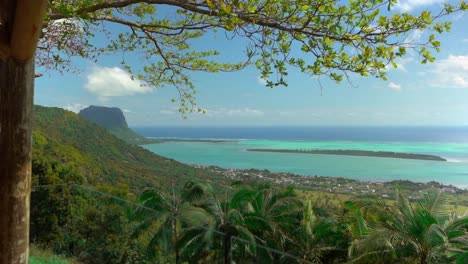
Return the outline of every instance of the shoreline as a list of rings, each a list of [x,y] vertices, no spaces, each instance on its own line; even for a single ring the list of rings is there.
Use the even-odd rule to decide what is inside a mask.
[[[408,191],[412,200],[418,199],[431,190],[436,189],[444,193],[452,195],[460,195],[464,197],[468,197],[468,189],[464,189],[450,184],[443,184],[435,181],[425,182],[416,182],[409,180],[375,181],[364,181],[335,176],[301,175],[284,172],[274,172],[264,169],[240,169],[224,168],[217,166],[209,166],[190,164],[196,168],[201,168],[224,175],[227,179],[235,181],[251,182],[255,181],[262,182],[268,182],[281,185],[294,185],[298,189],[306,191],[319,191],[334,194],[371,197],[386,199],[393,199],[397,188]],[[463,199],[462,203],[468,207],[468,199]]]
[[[380,158],[410,159],[417,160],[421,160],[440,161],[447,162],[447,160],[439,156],[423,154],[407,153],[400,152],[382,151],[355,150],[340,150],[342,149],[334,150],[328,150],[314,149],[310,150],[294,149],[246,149],[246,151],[257,152],[283,153],[304,154],[327,155],[355,156],[375,157]]]

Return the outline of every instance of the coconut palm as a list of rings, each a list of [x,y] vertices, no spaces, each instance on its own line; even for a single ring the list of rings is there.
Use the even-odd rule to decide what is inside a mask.
[[[140,201],[143,206],[136,209],[134,213],[134,219],[138,220],[141,222],[134,231],[133,236],[138,236],[149,233],[149,241],[146,248],[147,255],[151,258],[155,258],[158,251],[168,252],[174,252],[175,263],[180,263],[180,258],[179,249],[175,246],[181,235],[181,229],[186,226],[201,225],[207,220],[206,212],[191,204],[200,199],[210,186],[205,184],[187,182],[180,196],[176,196],[174,188],[170,196],[166,195],[155,188],[145,190],[140,197]]]
[[[218,258],[222,256],[225,263],[229,263],[233,259],[240,263],[254,260],[271,262],[274,257],[270,251],[266,250],[266,246],[281,249],[288,239],[286,233],[294,231],[296,220],[300,213],[302,204],[296,196],[292,188],[284,189],[274,188],[266,184],[252,186],[242,185],[236,186],[237,190],[229,200],[226,195],[224,202],[214,192],[199,201],[198,206],[204,210],[210,216],[210,220],[206,222],[204,226],[192,226],[186,229],[179,243],[185,258],[195,261],[205,258]],[[265,247],[256,247],[260,245]]]
[[[293,240],[294,246],[291,251],[292,254],[299,256],[301,260],[311,263],[332,263],[335,259],[341,262],[347,257],[343,252],[343,247],[347,248],[348,242],[347,238],[342,229],[333,219],[320,217],[316,216],[313,209],[311,200],[306,200],[302,212],[301,220],[295,230]]]
[[[198,207],[204,211],[208,217],[206,221],[200,225],[193,225],[186,228],[183,235],[177,244],[181,249],[181,253],[184,259],[190,261],[190,263],[197,263],[198,261],[207,262],[214,262],[222,257],[224,263],[231,263],[232,251],[233,247],[244,253],[254,254],[255,248],[255,237],[246,226],[245,220],[240,210],[233,206],[237,203],[231,200],[223,201],[213,192],[198,202]]]
[[[355,241],[350,248],[349,253],[355,263],[393,263],[398,261],[417,262],[422,264],[431,263],[448,263],[456,261],[463,263],[468,262],[466,252],[468,248],[468,217],[449,214],[444,206],[444,196],[439,192],[432,192],[426,195],[415,205],[411,204],[407,196],[402,192],[398,190],[396,203],[392,206],[382,205],[375,207],[373,218],[368,218],[364,220],[369,228],[369,233],[364,235],[362,239]]]
[[[273,248],[284,251],[286,250],[286,245],[291,243],[291,235],[295,230],[300,220],[302,206],[302,202],[297,196],[292,187],[284,188],[273,187],[268,184],[259,184],[255,185],[244,186],[233,195],[232,201],[234,207],[240,209],[244,217],[247,227],[255,235],[257,244],[264,247],[258,247],[257,254],[257,261],[271,261],[275,258],[280,258],[280,256],[276,256],[266,249],[266,247]]]

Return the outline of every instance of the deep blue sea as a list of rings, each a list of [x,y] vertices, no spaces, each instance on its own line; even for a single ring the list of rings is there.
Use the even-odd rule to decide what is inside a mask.
[[[143,135],[149,137],[157,137],[207,139],[254,139],[316,141],[359,141],[406,142],[439,142],[462,143],[468,143],[468,127],[301,127],[297,126],[291,127],[281,127],[276,127],[135,127],[134,130]]]
[[[255,168],[281,172],[289,172],[304,175],[315,175],[343,177],[369,181],[388,181],[402,179],[420,182],[436,181],[468,189],[468,127],[137,127],[133,130],[147,137],[160,138],[204,139],[228,139],[233,141],[218,143],[196,142],[170,142],[144,146],[157,154],[191,164],[208,165],[215,165],[227,168]],[[380,151],[391,151],[438,155],[446,158],[448,162],[366,157],[280,153],[247,152],[247,148],[298,149],[350,149]]]

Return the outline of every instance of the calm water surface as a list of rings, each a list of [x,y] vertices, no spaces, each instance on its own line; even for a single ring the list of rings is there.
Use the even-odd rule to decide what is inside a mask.
[[[305,175],[337,176],[361,180],[378,181],[387,181],[399,179],[422,182],[435,181],[458,186],[464,188],[468,188],[468,128],[307,128],[292,128],[149,128],[136,128],[137,132],[150,137],[207,138],[241,139],[234,142],[214,143],[192,142],[170,142],[144,146],[149,150],[160,155],[176,159],[184,163],[206,165],[214,165],[227,168],[237,168],[246,169],[250,168],[265,169],[280,172],[288,172]],[[363,157],[282,153],[248,152],[248,148],[297,149],[349,149],[404,152],[438,155],[447,158],[449,162]]]

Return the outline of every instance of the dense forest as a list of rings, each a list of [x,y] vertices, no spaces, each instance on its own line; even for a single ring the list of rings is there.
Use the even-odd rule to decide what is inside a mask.
[[[85,263],[345,263],[468,263],[468,217],[451,212],[445,207],[446,197],[440,192],[428,192],[418,201],[411,201],[405,192],[397,189],[396,200],[390,201],[357,197],[349,200],[331,201],[320,196],[306,196],[294,186],[277,185],[266,182],[242,181],[232,182],[216,172],[183,164],[176,161],[158,156],[140,147],[123,141],[107,131],[73,113],[65,110],[36,106],[34,119],[33,186],[31,201],[31,241],[38,247],[48,249],[72,262]]]

